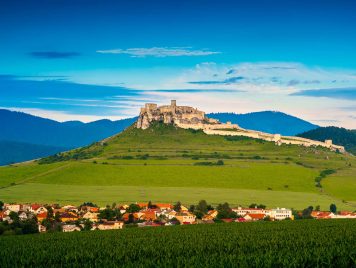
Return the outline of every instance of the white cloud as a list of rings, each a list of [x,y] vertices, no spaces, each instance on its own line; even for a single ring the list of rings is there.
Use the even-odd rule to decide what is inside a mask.
[[[157,57],[166,57],[189,56],[205,56],[209,55],[220,54],[221,52],[214,51],[210,51],[205,49],[201,50],[194,50],[189,47],[154,47],[150,48],[134,48],[122,49],[100,50],[96,51],[97,53],[108,54],[127,54],[133,57],[144,57],[148,56]]]

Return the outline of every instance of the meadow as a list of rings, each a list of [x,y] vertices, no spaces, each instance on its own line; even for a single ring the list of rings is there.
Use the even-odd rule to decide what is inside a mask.
[[[227,201],[232,204],[246,205],[257,202],[272,206],[285,206],[302,209],[310,205],[319,205],[326,210],[332,202],[337,204],[338,208],[354,210],[356,205],[356,160],[354,156],[338,154],[322,148],[309,148],[287,145],[277,146],[270,142],[253,139],[236,137],[209,136],[199,131],[184,130],[157,124],[146,130],[136,129],[131,127],[122,133],[95,144],[34,162],[19,164],[0,168],[0,199],[9,202],[50,202],[79,204],[84,201],[91,201],[104,205],[116,202],[154,201],[175,202],[179,200],[184,203],[204,199],[214,203]],[[333,171],[321,180],[321,187],[316,187],[316,180],[325,169]],[[223,165],[217,165],[218,160],[222,160]]]
[[[56,233],[0,237],[0,266],[5,268],[10,267],[145,267],[294,267],[356,267],[356,220],[302,220],[297,221],[242,223],[180,226],[149,228],[127,228],[122,230],[108,231],[94,231],[67,233]]]

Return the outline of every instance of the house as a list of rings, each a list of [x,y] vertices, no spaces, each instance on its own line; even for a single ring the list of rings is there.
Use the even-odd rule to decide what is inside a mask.
[[[187,212],[190,210],[188,208],[182,205],[181,206],[181,212]]]
[[[44,213],[37,214],[37,218],[38,222],[42,222],[43,220],[47,218],[47,212],[42,212]]]
[[[169,220],[175,218],[177,213],[179,213],[173,210],[168,213],[168,218]]]
[[[356,219],[356,213],[354,213],[347,211],[340,211],[338,215],[334,215],[333,218],[338,219]]]
[[[30,210],[30,205],[28,204],[22,204],[20,205],[21,209],[19,209],[26,212]]]
[[[46,232],[46,227],[40,224],[38,224],[38,231],[41,233]]]
[[[143,215],[139,218],[144,220],[147,221],[153,221],[157,219],[156,215],[156,211],[158,210],[147,209],[149,210],[146,210],[142,211],[142,213]]]
[[[88,207],[88,211],[89,211],[93,213],[99,213],[99,208],[97,207]]]
[[[233,208],[232,211],[234,211],[237,215],[242,217],[248,214],[262,214],[266,215],[268,211],[264,209],[255,207],[256,208],[245,208],[240,207],[236,208]]]
[[[72,205],[68,205],[61,207],[66,211],[72,211],[78,213],[78,211],[77,207],[76,207]]]
[[[22,211],[21,210],[18,214],[20,220],[23,221],[27,219],[28,219],[28,217],[26,213],[27,212]]]
[[[64,212],[66,213],[61,213],[60,216],[61,221],[64,222],[74,221],[78,220],[78,216],[75,213],[71,212]]]
[[[292,210],[291,209],[281,208],[278,208],[274,209],[270,209],[267,213],[267,217],[268,215],[271,219],[276,220],[294,219],[292,214]]]
[[[85,213],[82,218],[85,219],[89,220],[93,222],[97,222],[98,220],[98,214],[100,213],[96,213],[89,211]]]
[[[173,209],[173,205],[168,203],[159,203],[155,204],[156,207],[162,210],[169,210]]]
[[[335,218],[336,215],[334,213],[330,212],[320,211],[316,211],[318,212],[311,213],[311,216],[316,219],[328,219]]]
[[[216,210],[209,210],[207,214],[208,215],[209,215],[215,219],[217,217],[218,213],[218,211]]]
[[[158,227],[162,226],[162,224],[150,221],[146,221],[148,222],[138,223],[138,227]]]
[[[243,218],[247,221],[254,221],[263,220],[266,216],[266,215],[262,213],[261,214],[257,214],[253,213],[251,214],[246,214]]]
[[[196,216],[192,214],[189,212],[180,212],[176,214],[175,217],[181,224],[193,224],[195,222]]]
[[[148,203],[136,203],[136,205],[137,205],[142,209],[147,209],[148,207]]]
[[[62,231],[65,232],[81,231],[80,227],[77,226],[73,224],[64,224],[66,225],[62,225]]]
[[[202,221],[213,221],[214,219],[215,218],[211,215],[205,215],[202,217]]]
[[[29,209],[29,211],[35,214],[47,213],[47,209],[43,206],[38,204],[32,204]]]
[[[101,224],[98,224],[96,227],[97,229],[102,230],[107,230],[122,229],[124,224],[124,222],[122,221],[108,221]]]
[[[143,213],[139,212],[138,213],[125,213],[122,217],[122,218],[125,222],[129,221],[130,215],[130,214],[134,215],[133,216],[134,221],[141,220],[141,218],[143,215]]]
[[[234,221],[232,218],[225,218],[223,219],[220,220],[226,223],[230,223]]]
[[[4,210],[9,210],[17,213],[18,212],[20,211],[21,207],[21,205],[17,204],[5,204],[3,207]]]
[[[241,217],[242,218],[239,218],[235,219],[235,222],[246,222],[246,219]]]

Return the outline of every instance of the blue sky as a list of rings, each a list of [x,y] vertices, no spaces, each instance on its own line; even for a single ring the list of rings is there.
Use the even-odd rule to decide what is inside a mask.
[[[240,113],[265,110],[277,110],[292,114],[321,125],[336,125],[356,129],[356,35],[354,30],[356,23],[356,3],[352,1],[315,0],[311,1],[274,0],[230,1],[213,0],[179,1],[120,1],[66,0],[0,1],[0,107],[22,111],[59,120],[79,120],[88,121],[104,118],[116,119],[136,115],[145,101],[164,103],[174,97],[179,103],[196,106],[209,112],[233,112]]]

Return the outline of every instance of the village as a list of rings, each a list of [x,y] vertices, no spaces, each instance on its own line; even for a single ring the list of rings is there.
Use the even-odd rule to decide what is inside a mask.
[[[87,230],[108,230],[121,229],[125,227],[153,227],[179,225],[224,223],[237,222],[274,221],[304,219],[356,219],[356,212],[344,211],[336,212],[336,205],[330,204],[330,211],[320,211],[319,205],[315,209],[311,206],[301,211],[296,211],[284,208],[276,208],[268,209],[263,205],[252,204],[248,207],[240,207],[230,208],[228,203],[220,204],[215,208],[208,204],[205,200],[201,200],[197,205],[192,205],[188,208],[183,205],[179,201],[175,204],[165,203],[151,203],[153,202],[118,205],[114,203],[110,206],[100,207],[90,202],[84,203],[79,206],[75,206],[71,205],[61,206],[57,204],[50,205],[32,204],[2,204],[0,214],[0,234],[18,234],[51,232],[56,231],[69,232]]]

